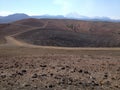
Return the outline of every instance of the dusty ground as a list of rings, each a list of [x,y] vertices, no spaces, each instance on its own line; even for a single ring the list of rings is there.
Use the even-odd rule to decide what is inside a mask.
[[[60,49],[54,48],[56,49],[50,48],[30,48],[13,46],[1,46],[0,49],[0,90],[120,90],[120,50],[116,50],[112,49],[113,50],[106,49],[108,50],[100,49],[102,50],[84,49],[64,49],[58,48]]]
[[[72,48],[52,47],[45,47],[33,45],[28,44],[15,39],[16,38],[10,37],[12,36],[11,34],[5,36],[6,42],[6,44],[1,44],[0,47],[0,90],[120,90],[120,48]],[[40,28],[44,28],[47,24],[46,24]],[[25,31],[21,31],[22,34]],[[12,29],[13,31],[13,26]],[[30,30],[32,29],[27,29]]]

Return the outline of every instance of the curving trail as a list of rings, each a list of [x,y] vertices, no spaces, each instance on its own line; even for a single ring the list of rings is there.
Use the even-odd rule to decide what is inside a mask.
[[[14,38],[14,36],[24,33],[30,31],[37,29],[41,29],[46,27],[48,23],[47,21],[42,27],[32,27],[27,25],[23,25],[21,26],[26,26],[30,27],[30,29],[17,33],[12,35],[6,36],[5,35],[6,43],[7,44],[1,44],[0,46],[22,46],[26,47],[31,46],[29,47],[33,46],[32,47],[35,45],[30,45],[30,44],[20,41]],[[19,24],[14,24],[17,25],[21,25]]]
[[[47,22],[41,27],[33,27],[26,25],[21,25],[24,26],[30,27],[30,29],[23,31],[9,36],[13,36],[17,35],[30,31],[37,29],[41,29],[45,28],[48,24],[48,22]],[[16,24],[14,25],[18,25],[20,24]]]
[[[5,38],[7,42],[7,45],[19,46],[23,46],[23,44],[21,42],[10,36],[6,36]]]

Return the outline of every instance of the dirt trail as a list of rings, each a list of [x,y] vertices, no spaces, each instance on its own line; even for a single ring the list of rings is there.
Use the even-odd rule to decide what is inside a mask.
[[[26,26],[31,28],[24,31],[11,35],[9,36],[13,36],[17,35],[30,31],[37,29],[41,29],[45,28],[48,24],[48,22],[47,22],[41,27],[32,27],[27,25],[23,25],[21,26]],[[14,25],[18,25],[20,24],[16,24]]]
[[[30,45],[28,44],[18,40],[13,37],[15,36],[23,33],[37,29],[41,29],[46,27],[48,23],[47,21],[42,27],[32,27],[27,25],[23,25],[21,26],[26,26],[31,28],[29,29],[24,31],[14,34],[7,36],[5,36],[6,42],[6,44],[1,44],[0,46],[20,46],[29,47],[27,46],[33,47],[35,45]],[[20,25],[21,24],[14,24],[16,25]]]
[[[22,46],[23,44],[14,38],[10,36],[6,36],[5,38],[7,41],[8,46],[9,45]]]

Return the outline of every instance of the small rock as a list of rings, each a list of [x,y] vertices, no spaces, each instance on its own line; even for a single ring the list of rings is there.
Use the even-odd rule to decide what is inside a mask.
[[[50,86],[49,84],[49,88],[51,88],[55,87],[55,86],[51,84]]]
[[[52,78],[53,74],[53,73],[51,73],[50,75]]]
[[[26,73],[27,71],[26,70],[22,70],[22,73]]]
[[[99,86],[99,84],[94,81],[93,81],[90,83],[94,86]]]
[[[8,82],[8,85],[13,86],[13,83]]]
[[[79,73],[82,73],[84,71],[81,69],[80,68]]]
[[[104,77],[104,79],[107,79],[108,78],[108,74],[105,74]]]
[[[47,67],[47,65],[40,65],[40,67]]]
[[[107,81],[103,84],[109,86],[111,85],[111,82],[109,81]]]
[[[35,74],[31,77],[33,78],[37,78],[38,76],[39,75]]]
[[[17,72],[18,75],[23,76],[23,73],[21,72]]]
[[[26,84],[23,86],[27,87],[31,85],[30,84]]]
[[[62,67],[61,70],[65,70],[65,67]]]
[[[116,70],[119,71],[120,71],[120,67]]]
[[[6,78],[6,75],[1,75],[1,78]]]
[[[116,88],[119,88],[119,85],[115,85]]]
[[[84,71],[85,74],[91,74],[87,71]]]
[[[36,89],[39,87],[36,86],[32,86]]]

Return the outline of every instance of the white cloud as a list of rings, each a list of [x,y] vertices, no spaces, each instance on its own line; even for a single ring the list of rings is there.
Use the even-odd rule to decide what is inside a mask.
[[[72,3],[71,1],[74,1],[72,0],[54,0],[54,4],[59,5],[60,6],[63,13],[64,14],[66,14],[70,12],[71,11]]]
[[[7,11],[0,11],[0,16],[6,16],[10,14],[13,14],[13,12]]]
[[[84,15],[92,17],[91,16],[95,14],[93,14],[94,12],[94,0],[89,1],[91,0],[53,0],[55,4],[59,6],[61,8],[60,12],[61,12],[65,15],[66,15],[70,13],[75,13],[76,15],[76,13],[80,15],[83,15],[84,17]]]

